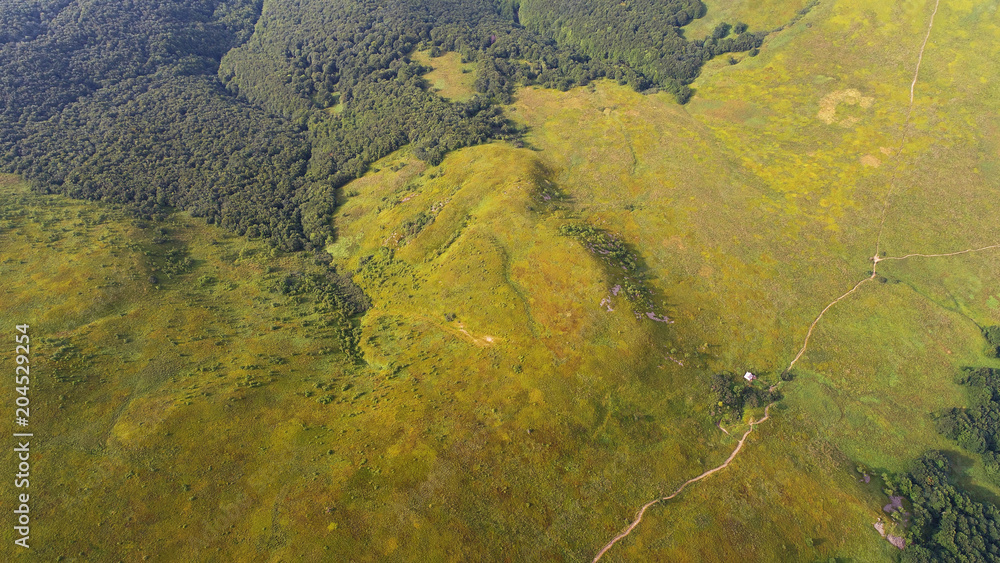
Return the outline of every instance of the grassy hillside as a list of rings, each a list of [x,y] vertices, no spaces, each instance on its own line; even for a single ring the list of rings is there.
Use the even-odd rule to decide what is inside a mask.
[[[542,150],[559,183],[588,218],[620,228],[662,275],[664,292],[671,296],[677,331],[693,347],[704,341],[715,354],[705,362],[716,371],[744,366],[780,371],[796,356],[809,325],[824,306],[869,275],[884,203],[891,194],[880,246],[889,256],[951,252],[997,244],[990,175],[985,175],[996,139],[983,123],[992,85],[974,78],[988,72],[979,42],[997,41],[996,27],[986,22],[967,27],[984,3],[941,6],[923,60],[906,138],[902,138],[914,68],[934,5],[888,6],[872,13],[862,4],[819,5],[797,24],[769,38],[758,57],[711,70],[693,85],[698,93],[684,109],[602,88],[566,95],[528,89],[519,98],[515,112],[533,130],[527,141]],[[673,558],[722,558],[749,553],[758,560],[848,557],[867,560],[880,558],[858,541],[881,541],[871,526],[881,509],[857,491],[847,503],[839,495],[855,486],[854,462],[898,472],[928,448],[955,448],[934,432],[929,414],[964,400],[953,380],[959,366],[988,364],[978,327],[996,324],[997,254],[984,253],[880,263],[880,278],[832,309],[818,326],[793,381],[784,387],[788,409],[752,438],[762,442],[724,475],[689,494],[712,501],[677,500],[651,515],[622,546],[622,555]],[[982,494],[996,494],[971,457],[959,469]],[[652,491],[621,508],[625,517],[659,491]],[[792,459],[798,465],[793,475],[781,468]],[[725,519],[740,505],[740,521]],[[608,524],[608,538],[623,525]]]
[[[625,482],[655,486],[656,474],[679,472],[691,464],[704,465],[720,455],[726,441],[701,435],[712,425],[706,416],[705,381],[678,378],[678,366],[667,359],[673,338],[670,325],[635,316],[623,296],[612,296],[611,273],[574,239],[559,235],[559,226],[572,219],[571,206],[555,187],[551,174],[529,150],[489,145],[453,153],[438,167],[426,168],[403,153],[378,163],[374,173],[345,187],[349,198],[339,212],[340,241],[329,249],[336,262],[348,268],[359,267],[358,281],[376,304],[364,318],[362,340],[368,362],[397,366],[453,396],[454,408],[475,413],[483,425],[484,449],[461,454],[467,466],[486,456],[489,470],[467,483],[478,503],[502,503],[477,525],[509,531],[502,543],[516,559],[583,558],[601,534],[588,514],[606,510],[619,492],[611,483]],[[469,442],[469,420],[460,419],[447,429],[448,439]],[[526,499],[532,509],[520,516],[500,483],[511,483],[511,494]],[[660,470],[636,477],[627,468],[652,459]],[[527,515],[545,518],[532,524],[521,520]],[[608,298],[613,313],[598,304]]]
[[[289,295],[281,290],[284,279],[326,271],[302,256],[278,256],[264,244],[236,237],[179,214],[164,222],[133,223],[118,210],[33,193],[7,175],[3,179],[2,270],[6,285],[3,325],[30,324],[32,383],[30,388],[32,445],[32,557],[47,559],[197,559],[216,551],[233,558],[253,557],[261,545],[281,546],[289,517],[274,518],[278,493],[295,496],[307,487],[298,477],[353,460],[354,451],[345,446],[329,454],[335,430],[337,439],[354,430],[354,417],[320,432],[332,409],[363,412],[362,402],[370,402],[373,385],[341,351],[341,315],[318,302],[314,294]],[[14,389],[3,389],[4,400],[12,405]],[[15,495],[12,481],[3,485],[4,494]],[[11,530],[4,551],[13,556]]]
[[[161,222],[136,222],[115,208],[34,194],[11,176],[1,183],[0,272],[7,281],[3,324],[31,323],[38,454],[32,481],[38,557],[97,559],[589,561],[647,503],[725,461],[760,409],[747,409],[740,421],[718,425],[713,374],[755,372],[760,390],[776,384],[783,395],[728,467],[649,509],[631,534],[607,552],[605,560],[892,561],[900,554],[872,525],[887,516],[880,474],[904,472],[928,449],[947,450],[962,486],[981,502],[1000,498],[978,458],[936,432],[932,413],[970,404],[956,377],[962,366],[1000,366],[987,352],[980,327],[1000,325],[1000,236],[996,228],[996,70],[989,57],[1000,36],[987,2],[868,4],[854,1],[821,3],[764,42],[758,56],[707,65],[685,107],[667,93],[643,95],[606,79],[568,90],[521,87],[502,114],[524,130],[523,146],[494,141],[427,159],[421,142],[379,145],[367,172],[336,191],[335,238],[321,254],[284,254],[178,212]],[[779,6],[730,3],[715,16],[767,27],[789,15]],[[414,61],[436,67],[421,79],[461,96],[462,76],[455,53]]]

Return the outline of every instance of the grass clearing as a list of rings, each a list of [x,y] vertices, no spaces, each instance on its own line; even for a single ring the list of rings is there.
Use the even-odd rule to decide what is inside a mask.
[[[750,31],[771,30],[786,24],[793,19],[798,12],[809,4],[809,0],[798,0],[794,2],[786,2],[775,0],[752,1],[748,0],[708,0],[704,2],[707,8],[705,16],[692,22],[683,28],[685,36],[692,39],[698,39],[710,36],[715,27],[720,23],[724,22],[734,25],[739,22],[747,23]]]
[[[451,101],[460,102],[468,101],[475,93],[474,85],[476,77],[475,64],[462,62],[460,53],[454,52],[446,52],[438,57],[430,57],[430,51],[417,51],[412,54],[412,58],[419,63],[433,69],[423,76],[428,84],[430,89],[442,97]]]

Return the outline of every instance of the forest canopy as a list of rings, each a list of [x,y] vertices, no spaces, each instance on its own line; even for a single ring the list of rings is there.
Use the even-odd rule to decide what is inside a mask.
[[[990,503],[977,501],[954,482],[952,463],[942,452],[932,451],[916,460],[909,471],[894,477],[886,476],[887,494],[904,496],[912,506],[908,514],[898,516],[909,523],[906,534],[907,545],[902,554],[902,560],[908,563],[1000,561],[1000,509]]]
[[[179,207],[245,235],[262,237],[285,249],[321,248],[334,236],[331,221],[336,188],[364,173],[370,163],[410,143],[417,157],[437,164],[449,150],[497,139],[514,139],[519,133],[504,117],[498,105],[509,102],[516,85],[533,84],[564,89],[606,76],[640,90],[659,88],[673,92],[682,103],[692,94],[688,87],[705,60],[724,52],[752,50],[760,45],[764,34],[747,32],[745,25],[721,26],[707,39],[686,40],[680,28],[706,11],[700,0],[639,1],[622,4],[602,1],[518,0],[294,0],[264,4],[261,0],[0,0],[0,161],[7,170],[25,175],[39,190],[119,203],[146,217]],[[423,76],[429,69],[410,58],[420,48],[434,56],[452,50],[476,66],[475,96],[463,103],[451,102],[430,91]]]
[[[909,471],[895,476],[884,475],[889,496],[900,495],[908,499],[913,509],[909,511],[899,507],[891,516],[907,526],[907,545],[901,560],[909,562],[954,561],[1000,561],[1000,509],[994,504],[973,498],[956,480],[951,460],[941,452],[931,451],[915,461]],[[985,367],[963,367],[956,381],[966,387],[969,398],[969,408],[951,408],[933,415],[938,431],[969,452],[980,456],[987,476],[996,483],[1000,481],[1000,369]],[[982,334],[992,349],[995,345],[995,327],[985,327]]]
[[[981,367],[977,368],[964,368],[957,382],[967,386],[970,402],[969,408],[952,408],[937,414],[935,420],[938,431],[970,452],[981,455],[987,473],[994,482],[1000,483],[1000,369]]]

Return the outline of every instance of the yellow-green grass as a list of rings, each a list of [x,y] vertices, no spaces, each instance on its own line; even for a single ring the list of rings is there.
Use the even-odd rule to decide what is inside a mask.
[[[613,298],[614,313],[599,307],[600,300],[611,295],[607,271],[573,239],[558,235],[558,227],[568,221],[570,203],[545,193],[555,181],[531,150],[493,144],[454,152],[438,167],[426,168],[401,152],[375,165],[375,172],[343,188],[349,196],[338,212],[339,241],[328,250],[346,268],[362,267],[356,277],[377,305],[364,317],[362,341],[367,361],[386,366],[393,362],[454,398],[456,409],[486,414],[483,422],[508,453],[486,449],[465,461],[487,458],[492,469],[482,490],[478,479],[468,483],[501,529],[513,530],[521,508],[506,501],[512,479],[531,497],[531,518],[544,518],[535,525],[500,541],[518,558],[584,558],[603,540],[605,523],[613,521],[621,486],[640,494],[659,487],[662,475],[681,475],[696,467],[703,470],[724,458],[731,445],[725,436],[711,433],[705,379],[678,376],[677,365],[668,360],[671,339],[669,326],[635,318],[624,298]],[[382,248],[394,248],[394,261],[383,268],[387,275],[371,273],[359,258],[378,256]],[[412,236],[404,236],[404,228],[416,215],[437,211],[434,221]],[[447,432],[468,441],[467,419]],[[531,553],[537,546],[551,546],[551,551]],[[687,357],[681,361],[697,362],[697,353]]]
[[[474,95],[475,67],[474,63],[463,63],[460,54],[456,52],[447,52],[438,57],[430,57],[430,51],[416,51],[412,56],[413,60],[425,66],[433,68],[423,76],[432,90],[442,97],[452,101],[460,102],[469,100]]]
[[[643,96],[605,81],[567,92],[523,89],[509,115],[529,128],[525,150],[497,143],[456,151],[431,168],[401,150],[343,189],[330,256],[368,292],[374,306],[359,322],[365,365],[348,364],[311,303],[268,289],[293,271],[322,271],[305,257],[280,255],[179,214],[168,220],[166,237],[107,208],[34,195],[5,179],[0,269],[5,278],[4,326],[28,321],[37,340],[36,424],[52,438],[39,443],[37,529],[42,556],[184,559],[431,560],[586,560],[630,520],[639,506],[724,460],[736,445],[709,418],[711,373],[752,369],[772,383],[797,353],[817,313],[869,274],[886,196],[893,189],[880,248],[890,255],[948,252],[1000,242],[994,223],[996,69],[987,60],[999,32],[971,1],[942,5],[923,59],[907,141],[897,162],[914,66],[932,4],[820,3],[797,25],[770,37],[759,56],[705,71],[688,106],[677,106],[668,95]],[[928,448],[958,449],[934,432],[930,412],[966,403],[965,392],[952,381],[960,366],[989,364],[977,326],[1000,324],[1000,252],[880,262],[880,275],[825,314],[770,420],[758,427],[733,465],[650,511],[635,533],[607,554],[612,560],[890,560],[895,552],[872,528],[884,502],[877,479],[864,485],[854,467],[897,471]],[[612,313],[599,305],[610,293],[611,273],[575,240],[558,235],[561,224],[583,221],[620,235],[641,255],[658,308],[676,320],[670,325],[635,319],[622,297],[611,298]],[[151,271],[165,248],[185,248],[195,262],[190,272],[170,277]],[[963,456],[963,479],[981,495],[997,497],[970,456]],[[746,4],[733,4],[726,18],[758,25]],[[761,10],[759,26],[788,14]]]
[[[850,224],[835,230],[828,226],[855,219],[843,212],[817,211],[808,216],[778,205],[764,182],[734,164],[724,144],[711,137],[706,128],[664,97],[642,97],[602,82],[590,93],[576,91],[566,94],[536,90],[523,91],[514,113],[532,129],[529,138],[583,218],[625,233],[653,270],[655,285],[677,321],[664,344],[698,360],[682,368],[693,379],[705,380],[713,371],[755,370],[774,380],[794,355],[807,327],[823,305],[865,275],[867,244]],[[701,535],[680,534],[668,557],[723,559],[735,553],[743,539],[729,536],[726,528],[708,525]],[[757,495],[759,515],[747,515],[742,529],[767,528],[754,551],[759,560],[769,560],[782,545],[802,546],[803,536],[788,537],[788,526],[765,524],[775,498]],[[606,534],[610,538],[639,505],[701,472],[697,466],[683,472],[662,474],[661,485],[640,495],[623,493],[618,517],[606,523]],[[827,545],[841,553],[862,553],[871,546],[871,538],[841,530],[841,541]],[[854,498],[837,520],[856,523],[870,515],[872,498]],[[819,476],[796,478],[802,486],[825,487]],[[812,521],[804,517],[796,526],[810,528],[829,516],[817,513]],[[655,538],[658,527],[643,522],[643,537]],[[638,556],[644,550],[626,541],[623,553]],[[720,486],[711,479],[694,487],[706,487],[710,496]],[[837,478],[849,463],[830,468],[825,475]],[[691,525],[694,515],[683,512],[676,521]],[[765,425],[758,436],[773,437],[772,430]],[[687,506],[682,497],[676,501],[682,512]],[[639,466],[635,472],[645,474],[649,466]],[[781,435],[776,441],[787,444],[789,438]],[[765,438],[754,437],[757,444],[767,444]],[[711,435],[725,436],[714,428]],[[798,512],[811,514],[806,506]]]
[[[679,377],[661,348],[664,325],[638,320],[617,299],[615,315],[594,307],[609,292],[600,263],[572,239],[557,236],[561,210],[535,190],[548,177],[528,150],[489,145],[454,154],[406,192],[418,195],[373,217],[371,205],[400,188],[382,175],[419,175],[422,165],[384,169],[347,188],[359,192],[341,210],[362,209],[360,224],[341,218],[343,241],[354,235],[360,244],[348,266],[381,244],[394,221],[448,199],[435,221],[398,249],[385,278],[369,265],[356,275],[375,303],[363,321],[362,347],[370,366],[351,366],[337,352],[337,340],[309,301],[269,290],[293,271],[319,271],[305,256],[283,256],[179,214],[141,227],[111,208],[32,194],[9,179],[4,186],[2,272],[8,282],[3,324],[30,323],[33,342],[32,425],[39,437],[32,481],[37,552],[44,557],[191,560],[213,554],[222,559],[387,559],[579,559],[589,556],[616,512],[623,487],[640,495],[659,486],[662,475],[706,468],[724,458],[731,443],[710,433],[704,380]],[[153,270],[165,249],[183,249],[194,261],[189,271],[171,276]],[[637,465],[653,468],[643,477],[632,472]]]
[[[317,382],[371,389],[372,383],[329,352],[338,345],[310,303],[299,303],[267,289],[280,275],[317,268],[300,257],[273,256],[262,243],[243,240],[182,216],[141,228],[113,208],[30,194],[10,177],[3,177],[3,232],[0,268],[6,281],[2,322],[12,332],[14,324],[29,323],[31,340],[31,432],[32,556],[43,558],[194,560],[216,552],[232,559],[253,558],[268,541],[276,548],[306,529],[323,530],[333,517],[300,504],[291,511],[283,503],[308,489],[311,504],[342,495],[339,490],[316,491],[312,471],[336,475],[356,462],[356,446],[343,446],[342,431],[361,432],[356,420],[344,420],[320,430],[337,410],[368,410],[364,403],[340,392],[334,405],[320,405]],[[170,276],[154,269],[157,255],[169,248],[184,248],[195,263],[189,273]],[[322,554],[323,541],[303,545],[301,553]],[[2,390],[5,403],[13,404],[13,386]],[[284,533],[275,526],[289,526],[293,517],[303,520]],[[4,495],[15,496],[11,481],[3,483]]]
[[[913,73],[933,3],[870,6],[851,2],[817,6],[800,24],[771,37],[759,56],[705,75],[695,84],[697,96],[684,108],[671,105],[665,96],[640,97],[606,83],[564,94],[533,89],[522,92],[511,114],[529,127],[529,140],[584,218],[622,230],[650,264],[678,322],[675,335],[691,350],[707,345],[709,369],[781,371],[797,353],[810,323],[827,304],[869,274],[885,198],[893,185],[881,248],[891,256],[913,252],[947,252],[999,243],[1000,236],[989,216],[997,211],[989,178],[997,135],[988,108],[995,71],[980,55],[1000,38],[993,23],[976,23],[974,3],[942,6],[924,56],[910,128],[894,180]],[[997,324],[996,253],[980,255],[880,264],[888,283],[871,282],[828,313],[814,333],[809,351],[797,365],[798,379],[784,387],[787,405],[851,467],[854,461],[896,471],[928,448],[956,448],[934,432],[929,413],[965,403],[965,394],[952,381],[960,366],[986,364],[977,325]],[[875,497],[853,497],[852,515],[825,549],[809,556],[883,557],[867,551],[879,509]],[[746,518],[748,528],[766,530],[754,547],[755,558],[797,560],[803,552],[771,552],[785,545],[803,545],[804,538],[786,535],[787,520],[771,526],[766,520],[791,501],[749,493],[760,516]],[[708,525],[700,541],[691,539],[672,548],[669,558],[721,557],[742,543],[736,531],[721,548],[717,528]],[[760,427],[759,443],[764,461],[798,444],[779,414],[774,428]],[[837,473],[800,484],[797,528],[828,517],[805,505]],[[836,104],[833,124],[823,121],[820,110],[852,88],[873,102]],[[622,503],[623,519],[652,495]],[[993,491],[973,465],[969,483]],[[674,522],[690,522],[681,500]],[[948,298],[928,299],[929,285],[945,283],[933,291]],[[642,536],[653,542],[656,525]],[[932,95],[955,102],[934,104]],[[622,520],[607,526],[611,536]]]

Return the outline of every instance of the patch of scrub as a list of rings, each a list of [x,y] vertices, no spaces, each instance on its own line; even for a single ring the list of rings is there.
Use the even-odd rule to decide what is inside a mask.
[[[882,162],[878,158],[872,155],[863,155],[860,160],[863,166],[878,168]]]
[[[857,105],[864,109],[870,108],[874,101],[873,97],[863,96],[857,89],[845,89],[832,92],[824,97],[820,102],[820,109],[817,116],[823,123],[832,124],[837,123],[843,126],[848,127],[857,123],[859,119],[852,117],[847,117],[837,122],[837,106],[841,104],[849,105]]]

